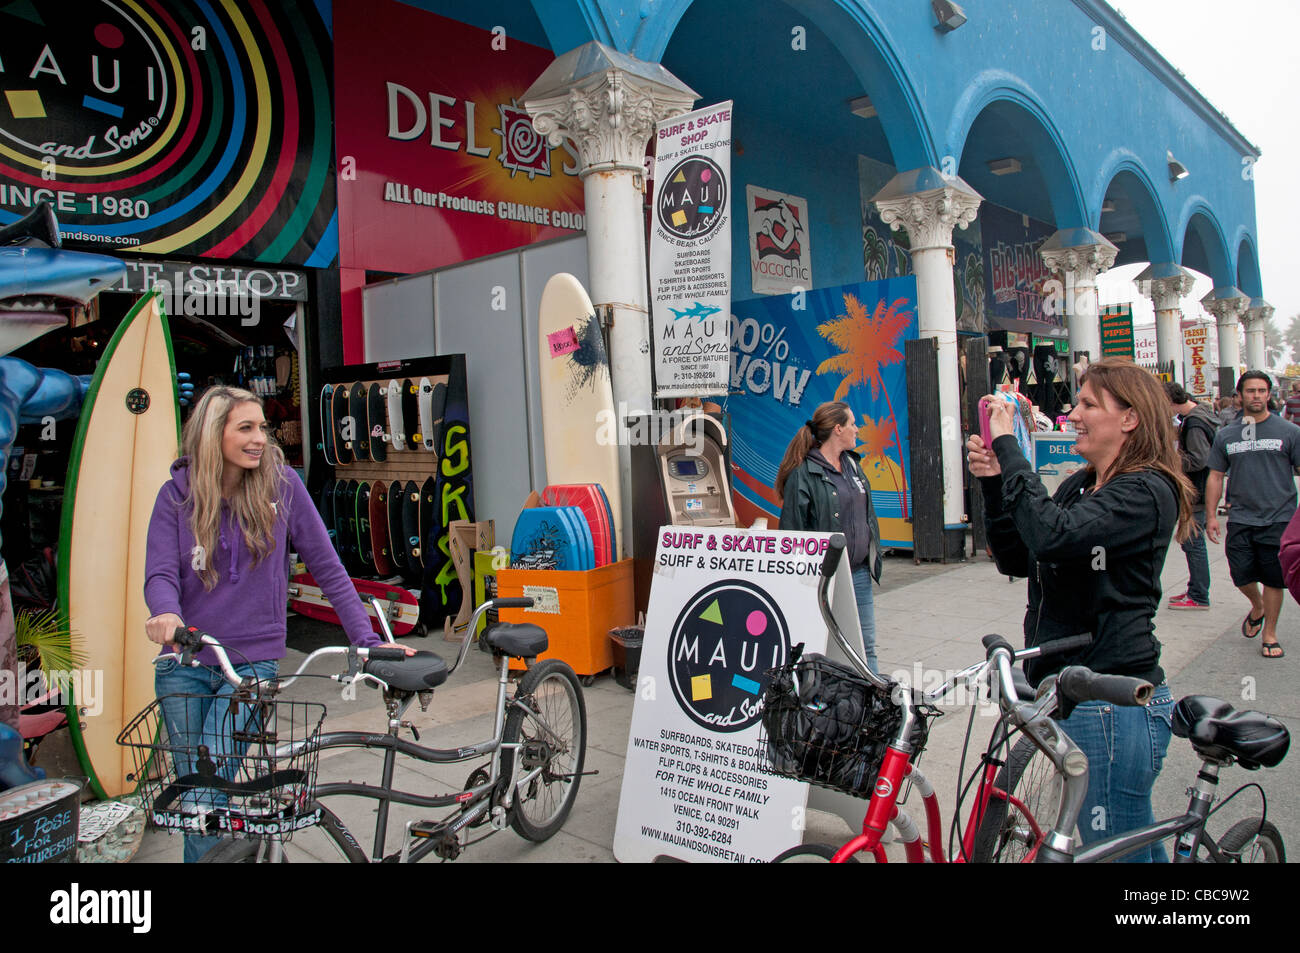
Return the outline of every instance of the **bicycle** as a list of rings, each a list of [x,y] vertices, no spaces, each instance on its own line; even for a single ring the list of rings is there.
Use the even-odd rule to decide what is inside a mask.
[[[472,638],[466,637],[452,666],[430,651],[409,656],[399,647],[330,646],[313,651],[289,678],[266,683],[238,676],[218,639],[193,629],[177,629],[182,664],[195,665],[194,652],[210,645],[233,692],[219,699],[233,714],[219,752],[206,745],[174,745],[160,738],[161,699],[154,702],[122,731],[118,741],[136,751],[136,774],[151,824],[165,829],[231,835],[201,859],[210,863],[288,861],[285,846],[297,831],[316,829],[346,862],[416,862],[431,854],[453,861],[469,846],[510,826],[527,841],[544,842],[564,826],[585,773],[586,704],[576,674],[560,659],[535,660],[548,646],[547,634],[537,625],[497,623],[487,627],[478,641],[491,650],[499,671],[492,738],[449,749],[429,748],[398,737],[402,727],[415,728],[401,719],[414,700],[426,711],[434,691],[463,664]],[[280,695],[320,657],[345,655],[347,671],[324,676],[344,684],[368,683],[382,690],[387,718],[386,732],[321,731],[324,705],[282,699]],[[488,762],[475,768],[461,791],[433,795],[394,789],[393,780],[398,755],[432,764],[461,763],[489,756]],[[383,752],[380,783],[316,782],[319,753],[345,747]],[[320,799],[353,795],[377,801],[373,846],[368,855],[341,819]],[[407,822],[399,850],[385,853],[392,804],[452,810],[442,818]],[[481,604],[466,631],[473,633],[480,616],[493,609],[532,606],[531,597],[502,597]],[[528,666],[509,697],[510,658],[522,658]],[[391,644],[392,638],[380,604],[374,607]],[[468,840],[470,828],[490,827],[484,836]]]
[[[1256,712],[1234,712],[1226,702],[1201,696],[1183,698],[1174,711],[1174,734],[1190,739],[1203,760],[1186,814],[1077,849],[1074,833],[1087,787],[1087,758],[1053,720],[1083,701],[1100,700],[1123,705],[1145,704],[1154,689],[1149,682],[1124,676],[1101,675],[1081,666],[1070,666],[1039,684],[1036,694],[1013,661],[1072,651],[1091,643],[1086,635],[1018,651],[998,635],[985,636],[986,657],[928,693],[874,675],[847,641],[830,613],[827,590],[844,545],[838,533],[830,542],[819,583],[819,606],[828,631],[850,660],[852,671],[832,663],[836,677],[858,677],[876,701],[869,724],[824,727],[824,733],[836,736],[830,745],[790,739],[775,712],[790,708],[789,683],[798,683],[800,660],[775,671],[765,699],[765,719],[779,734],[764,745],[774,772],[870,799],[861,834],[839,847],[811,843],[784,851],[773,862],[856,862],[856,853],[867,852],[879,863],[888,860],[880,842],[891,824],[910,864],[926,861],[918,826],[901,807],[905,781],[918,790],[924,801],[931,862],[1109,862],[1164,839],[1177,836],[1176,861],[1238,862],[1243,859],[1285,862],[1285,850],[1276,827],[1267,821],[1266,798],[1261,816],[1237,822],[1217,841],[1205,831],[1220,768],[1235,761],[1248,768],[1273,767],[1286,755],[1290,734],[1278,719]],[[985,753],[965,789],[979,783],[959,848],[944,854],[941,816],[936,793],[917,766],[932,719],[941,713],[933,705],[961,682],[978,689],[990,673],[996,673],[996,699],[1002,713]],[[1005,763],[997,756],[1012,736],[1008,724],[1023,734]],[[890,733],[881,733],[883,704],[891,705]],[[805,692],[795,694],[801,707],[810,708],[805,674]],[[1220,808],[1247,787],[1226,798]]]

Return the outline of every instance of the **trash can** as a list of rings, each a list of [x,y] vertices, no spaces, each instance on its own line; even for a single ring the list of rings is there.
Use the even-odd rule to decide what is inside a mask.
[[[613,643],[613,674],[616,682],[630,691],[635,691],[644,636],[644,625],[639,625],[617,627],[610,630],[609,635]]]

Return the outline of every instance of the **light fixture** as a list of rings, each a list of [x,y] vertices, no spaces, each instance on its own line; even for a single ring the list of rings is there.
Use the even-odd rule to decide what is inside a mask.
[[[1167,158],[1170,180],[1172,183],[1188,176],[1189,172],[1185,166],[1174,157],[1171,151],[1167,151]]]
[[[941,33],[949,33],[966,23],[967,19],[962,8],[951,0],[932,0],[932,8],[938,21],[934,29]]]
[[[1102,213],[1110,213],[1115,211],[1116,207],[1114,201],[1106,198],[1103,203],[1101,210]]]
[[[1019,159],[1009,157],[989,160],[987,163],[989,169],[992,174],[999,176],[1019,173],[1023,167]]]
[[[1127,239],[1127,234],[1124,232],[1114,232],[1112,233],[1107,233],[1103,236],[1113,244],[1118,245],[1125,242]]]
[[[860,96],[849,101],[850,110],[853,114],[865,119],[871,118],[877,116],[877,111],[872,102],[869,96]]]

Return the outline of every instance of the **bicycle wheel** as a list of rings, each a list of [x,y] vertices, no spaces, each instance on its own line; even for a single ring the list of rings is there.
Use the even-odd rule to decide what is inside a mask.
[[[1228,829],[1218,843],[1219,850],[1223,852],[1242,853],[1239,863],[1286,863],[1285,849],[1280,833],[1271,822],[1263,821],[1262,826],[1259,818],[1250,818],[1238,822]]]
[[[281,851],[280,862],[329,862],[368,863],[368,857],[336,815],[322,805],[318,805],[322,813],[321,823],[296,833]],[[199,859],[199,863],[263,863],[263,842],[260,837],[224,841]]]
[[[997,773],[994,783],[998,790],[1007,792],[1024,806],[1042,834],[1046,834],[1055,825],[1065,788],[1064,781],[1050,760],[1028,738],[1021,738],[1012,749],[1007,762]],[[985,815],[976,833],[972,862],[1020,863],[1024,861],[1037,844],[1027,814],[995,794],[990,798]]]
[[[838,846],[822,844],[805,844],[784,851],[771,861],[771,863],[830,863],[835,853],[839,850]],[[853,854],[844,863],[859,863],[857,856]]]
[[[586,717],[583,695],[575,674],[567,664],[553,658],[534,664],[520,680],[514,702],[527,704],[536,714],[536,718],[519,704],[512,703],[504,728],[503,743],[519,743],[524,747],[502,751],[502,778],[511,778],[516,752],[520,758],[519,770],[521,775],[541,767],[540,773],[522,789],[515,790],[511,824],[519,835],[530,841],[541,842],[553,836],[563,825],[575,800],[585,759]]]

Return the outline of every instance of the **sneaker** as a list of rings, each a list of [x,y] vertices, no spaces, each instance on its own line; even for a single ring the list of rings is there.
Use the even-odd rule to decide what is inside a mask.
[[[1184,593],[1171,597],[1168,601],[1168,605],[1173,605],[1174,603],[1186,600],[1187,596],[1187,592],[1185,590]]]
[[[1211,605],[1195,602],[1184,594],[1182,597],[1171,600],[1168,604],[1169,609],[1196,610],[1208,610]]]

